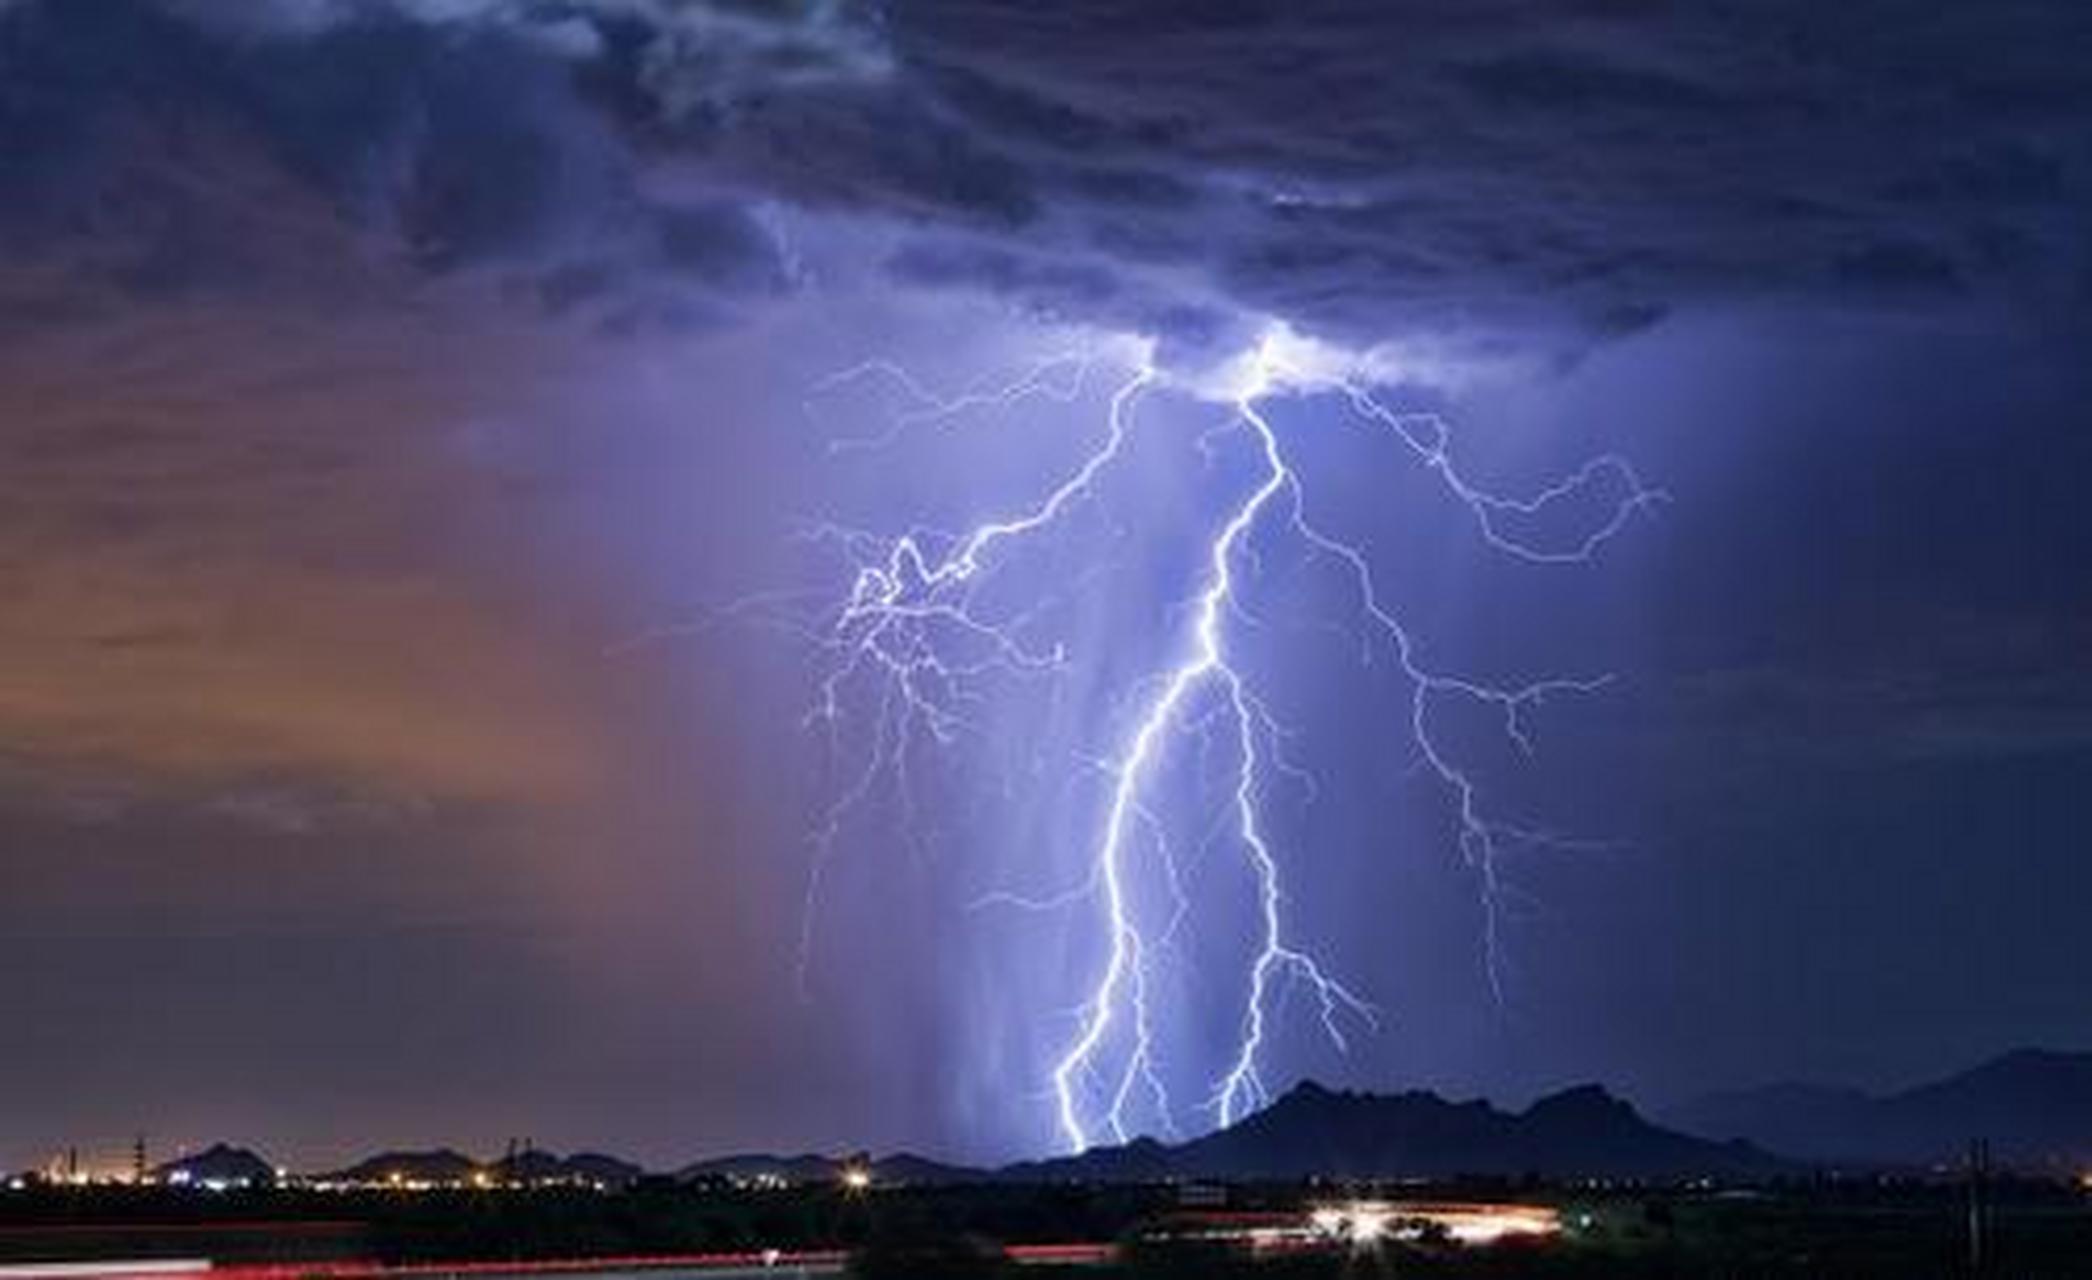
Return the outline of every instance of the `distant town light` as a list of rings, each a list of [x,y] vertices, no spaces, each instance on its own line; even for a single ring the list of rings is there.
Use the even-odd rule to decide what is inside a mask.
[[[842,1184],[848,1191],[859,1192],[869,1189],[872,1184],[872,1175],[870,1170],[862,1166],[852,1166],[845,1169],[841,1175]]]

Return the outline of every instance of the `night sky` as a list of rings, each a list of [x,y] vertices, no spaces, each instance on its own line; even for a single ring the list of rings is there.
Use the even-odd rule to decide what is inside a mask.
[[[1263,1077],[1503,1099],[1597,1078],[1650,1105],[1783,1078],[1900,1086],[2020,1045],[2092,1049],[2082,978],[2092,863],[2092,12],[2083,2],[1363,0],[0,0],[0,1165],[232,1138],[307,1168],[393,1144],[598,1146],[662,1165],[729,1149],[876,1146],[985,1161],[1053,1149],[1052,1070],[1105,955],[1096,901],[1077,892],[1140,700],[1187,647],[1208,544],[1255,477],[1254,449],[1212,386],[1274,331],[1340,354],[1388,405],[1443,415],[1461,474],[1522,497],[1608,453],[1666,492],[1578,566],[1499,556],[1427,468],[1322,388],[1267,400],[1317,524],[1360,549],[1433,667],[1492,682],[1612,673],[1606,688],[1535,707],[1527,759],[1469,706],[1432,721],[1500,820],[1562,837],[1476,867],[1409,733],[1410,686],[1365,645],[1347,579],[1273,521],[1243,546],[1229,637],[1283,756],[1256,793],[1285,879],[1288,928],[1379,1015],[1336,1052],[1301,990],[1275,1002]],[[948,744],[926,732],[816,841],[879,743],[875,689],[850,686],[837,733],[807,719],[834,654],[794,625],[847,594],[865,540],[968,527],[1031,505],[1089,455],[1140,350],[1159,371],[1126,454],[1062,522],[996,561],[978,605],[1066,660],[1049,678],[989,680]],[[1226,736],[1187,716],[1139,823],[1178,851],[1187,919],[1155,981],[1184,1132],[1238,1029],[1248,886],[1226,822]],[[994,389],[1043,366],[1045,391],[997,402]],[[929,416],[900,369],[931,393],[977,399]],[[1534,536],[1589,525],[1573,502]],[[1144,911],[1166,889],[1143,854]]]

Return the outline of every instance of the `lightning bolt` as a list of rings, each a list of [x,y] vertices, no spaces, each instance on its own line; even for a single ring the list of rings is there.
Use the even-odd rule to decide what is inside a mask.
[[[1190,908],[1161,820],[1146,804],[1174,731],[1223,729],[1231,756],[1226,825],[1255,885],[1256,933],[1243,981],[1238,1034],[1203,1106],[1224,1127],[1269,1099],[1262,1067],[1283,993],[1305,991],[1329,1041],[1344,1050],[1347,1025],[1377,1027],[1377,1011],[1292,932],[1282,865],[1262,817],[1261,796],[1271,774],[1290,771],[1279,749],[1281,733],[1230,651],[1230,620],[1247,615],[1239,589],[1254,537],[1287,534],[1343,572],[1356,608],[1362,661],[1388,653],[1410,688],[1408,728],[1419,763],[1447,796],[1461,856],[1474,873],[1483,909],[1482,965],[1492,991],[1503,998],[1500,861],[1513,849],[1575,843],[1492,815],[1475,775],[1434,732],[1434,708],[1458,701],[1488,709],[1520,752],[1533,753],[1528,716],[1551,698],[1592,693],[1612,677],[1552,678],[1514,686],[1478,681],[1426,665],[1414,634],[1388,602],[1364,549],[1321,530],[1268,406],[1283,396],[1336,395],[1360,426],[1395,439],[1469,517],[1489,549],[1532,565],[1584,564],[1666,494],[1647,485],[1624,458],[1604,454],[1531,496],[1509,498],[1470,481],[1452,458],[1450,427],[1437,415],[1391,411],[1343,361],[1276,329],[1215,387],[1184,388],[1230,407],[1230,429],[1246,431],[1258,462],[1254,482],[1208,534],[1184,654],[1144,687],[1129,736],[1103,763],[1110,791],[1082,884],[1046,899],[994,893],[982,902],[1053,911],[1094,900],[1106,945],[1102,969],[1075,1013],[1075,1032],[1049,1071],[1059,1130],[1072,1151],[1135,1133],[1139,1107],[1167,1134],[1178,1112],[1159,1070],[1152,964]],[[961,531],[917,529],[895,536],[820,524],[808,536],[839,549],[853,570],[841,601],[799,613],[777,597],[758,598],[748,611],[787,628],[821,654],[823,672],[808,723],[827,726],[839,751],[852,707],[869,705],[862,758],[815,830],[799,952],[802,982],[816,930],[820,886],[841,831],[885,778],[909,805],[912,742],[952,743],[1009,680],[1050,679],[1070,662],[1065,647],[1030,640],[1032,613],[1001,614],[982,597],[1004,547],[1060,525],[1123,456],[1141,397],[1172,380],[1143,353],[1111,395],[1100,441],[1030,506]],[[1013,381],[939,398],[898,365],[874,360],[834,376],[822,388],[877,378],[902,400],[886,431],[854,444],[887,445],[906,427],[1041,396],[1072,404],[1093,364],[1078,354],[1044,360]],[[1130,886],[1139,832],[1145,831],[1176,908],[1160,932],[1146,927]],[[1559,545],[1522,532],[1562,504],[1595,499],[1602,515],[1579,535]]]

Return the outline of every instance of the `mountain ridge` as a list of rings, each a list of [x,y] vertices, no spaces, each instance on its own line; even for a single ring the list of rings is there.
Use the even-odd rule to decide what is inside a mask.
[[[2023,1048],[2007,1052],[1942,1078],[1883,1093],[1797,1082],[1706,1094],[1663,1113],[1673,1127],[1710,1139],[1742,1138],[1811,1162],[1885,1166],[1922,1166],[1959,1161],[1971,1139],[1987,1140],[1996,1159],[2018,1165],[2079,1167],[2092,1153],[2092,1053]]]
[[[1482,1099],[1455,1101],[1421,1088],[1385,1094],[1335,1089],[1307,1080],[1231,1127],[1172,1145],[1145,1137],[1075,1155],[1019,1161],[997,1167],[964,1165],[900,1151],[883,1156],[737,1153],[690,1162],[668,1176],[805,1183],[839,1180],[847,1168],[866,1168],[876,1183],[931,1185],[991,1181],[1157,1181],[1189,1178],[1518,1176],[1776,1176],[1814,1164],[1885,1169],[1935,1167],[1963,1159],[1969,1139],[1986,1138],[2001,1164],[2073,1171],[2092,1161],[2092,1053],[2022,1047],[1946,1076],[1886,1093],[1799,1081],[1714,1092],[1649,1116],[1596,1083],[1567,1087],[1511,1110]],[[622,1186],[644,1175],[640,1166],[595,1152],[562,1157],[528,1148],[501,1160],[480,1161],[450,1148],[375,1154],[330,1177],[379,1182],[398,1172],[404,1180],[464,1184],[478,1171],[518,1181],[572,1180]],[[160,1168],[199,1181],[263,1180],[267,1161],[223,1143]]]
[[[1270,1105],[1228,1128],[1173,1146],[1148,1139],[1053,1160],[1027,1162],[1005,1167],[999,1176],[1020,1180],[1202,1178],[1228,1180],[1289,1179],[1319,1176],[1370,1178],[1500,1176],[1663,1178],[1772,1176],[1792,1168],[1786,1160],[1747,1143],[1713,1142],[1667,1130],[1647,1121],[1631,1104],[1595,1084],[1577,1085],[1540,1098],[1522,1111],[1502,1110],[1483,1099],[1455,1102],[1423,1089],[1394,1094],[1339,1091],[1305,1080]]]

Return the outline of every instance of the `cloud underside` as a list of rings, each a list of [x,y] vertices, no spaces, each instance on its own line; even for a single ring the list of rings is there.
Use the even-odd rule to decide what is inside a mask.
[[[40,0],[14,7],[0,36],[0,137],[23,162],[2,179],[17,228],[67,240],[131,289],[175,291],[387,261],[435,274],[479,267],[504,273],[524,300],[613,330],[722,323],[759,298],[795,287],[794,254],[761,211],[783,204],[885,221],[904,236],[887,268],[913,281],[988,289],[1055,316],[1210,337],[1245,312],[1356,341],[1452,332],[1486,342],[1586,343],[1645,326],[1681,306],[1734,298],[1917,309],[1998,302],[2076,312],[2092,290],[2083,240],[2092,149],[2092,11],[2066,0],[1949,7],[1898,0],[1676,7],[1617,0],[1429,5],[903,0],[873,9],[816,0],[764,4],[610,0],[534,6],[503,0],[282,0],[235,9],[181,0]],[[271,185],[305,197],[299,223],[262,200]],[[350,245],[316,260],[311,239],[332,224]]]

